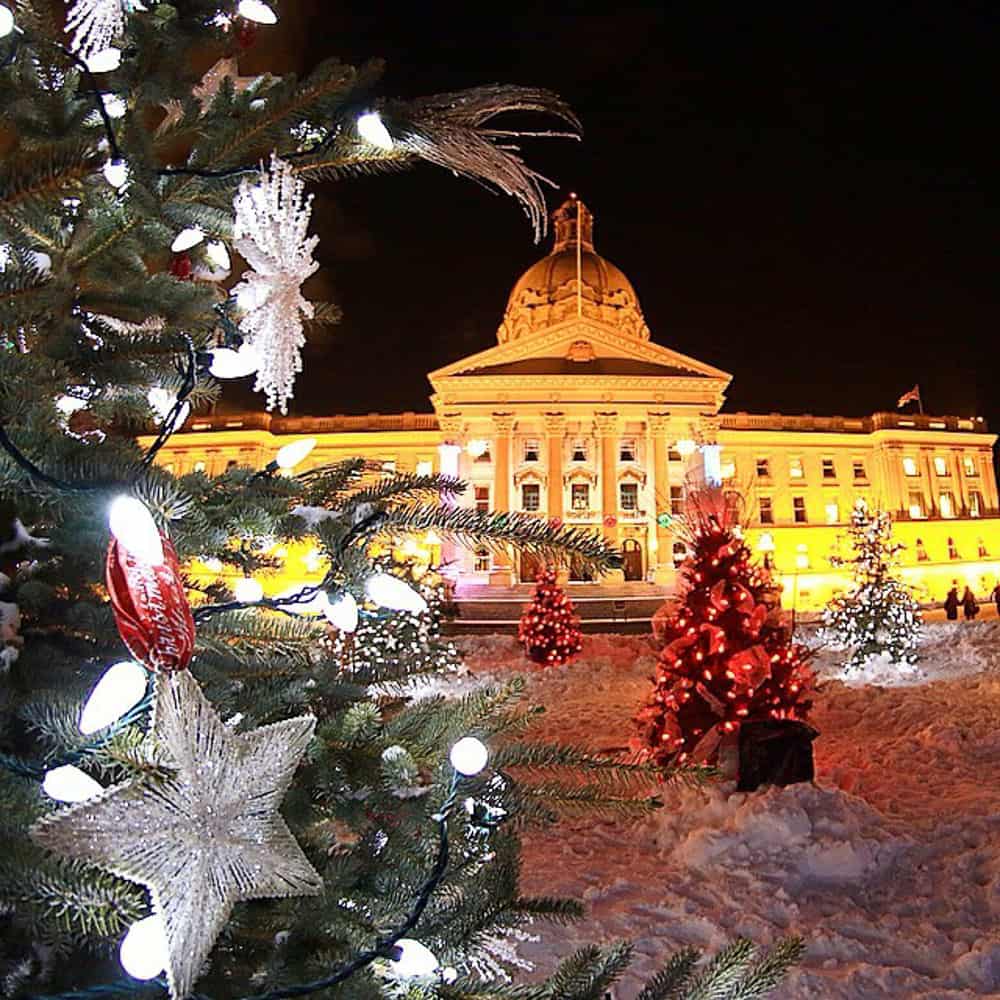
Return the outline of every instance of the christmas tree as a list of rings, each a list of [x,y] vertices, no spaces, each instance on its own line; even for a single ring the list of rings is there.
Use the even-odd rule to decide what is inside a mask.
[[[548,666],[556,666],[567,662],[580,652],[582,645],[582,636],[572,603],[557,582],[557,575],[554,569],[543,569],[538,575],[535,593],[531,604],[527,606],[519,622],[518,639],[524,644],[527,656],[533,661]]]
[[[767,572],[753,565],[734,513],[720,489],[691,491],[682,527],[690,555],[682,567],[683,593],[679,607],[667,621],[652,695],[636,718],[640,733],[632,746],[662,766],[716,761],[722,739],[737,732],[741,724],[753,720],[804,719],[810,706],[811,673],[806,665],[807,650],[791,641],[789,631],[772,617],[765,602],[769,586]]]
[[[910,589],[893,574],[903,545],[892,540],[892,522],[888,512],[871,510],[863,499],[858,498],[852,511],[849,536],[853,554],[850,558],[839,558],[834,561],[836,566],[850,566],[854,583],[846,595],[834,599],[824,613],[822,639],[850,652],[844,663],[846,670],[858,670],[871,658],[880,656],[904,667],[912,667],[916,661],[921,632],[919,607]]]
[[[504,110],[535,110],[575,120],[559,99],[543,91],[497,86],[403,102],[377,96],[380,63],[356,69],[330,59],[305,77],[239,77],[239,51],[277,20],[276,5],[255,0],[188,0],[176,4],[114,0],[0,0],[0,555],[0,799],[0,980],[5,997],[147,995],[280,998],[339,990],[357,998],[434,988],[455,996],[523,994],[482,978],[496,942],[531,919],[575,915],[572,901],[526,898],[518,890],[520,833],[568,802],[641,814],[653,803],[635,790],[637,772],[574,749],[511,739],[533,718],[517,681],[415,703],[377,691],[382,667],[367,661],[347,672],[330,644],[328,623],[347,634],[370,619],[423,612],[426,597],[372,557],[375,543],[418,530],[477,544],[526,547],[536,556],[573,556],[598,572],[619,562],[605,543],[515,514],[471,511],[438,502],[464,485],[439,476],[380,475],[359,458],[287,476],[308,445],[298,441],[266,467],[178,477],[156,463],[161,446],[191,413],[220,397],[220,379],[252,375],[269,408],[287,408],[310,324],[336,319],[336,307],[308,299],[304,285],[317,268],[305,184],[400,168],[424,159],[517,197],[538,230],[545,224],[538,177],[487,123]],[[305,540],[321,551],[326,570],[290,593],[265,598],[259,579],[283,567],[282,549]],[[604,948],[573,955],[560,974],[583,986],[573,996],[599,998],[627,959],[627,949]],[[746,948],[719,955],[723,975],[742,974],[762,992],[795,956],[795,943],[757,962]],[[406,677],[410,650],[392,668]]]

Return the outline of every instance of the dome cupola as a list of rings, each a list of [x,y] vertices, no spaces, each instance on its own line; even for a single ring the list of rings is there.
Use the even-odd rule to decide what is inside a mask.
[[[649,333],[633,287],[621,270],[595,252],[593,237],[594,220],[591,212],[576,195],[571,195],[552,215],[554,238],[552,250],[547,256],[530,267],[512,289],[497,338],[502,343],[539,333],[574,317],[596,320],[636,339],[649,340]]]

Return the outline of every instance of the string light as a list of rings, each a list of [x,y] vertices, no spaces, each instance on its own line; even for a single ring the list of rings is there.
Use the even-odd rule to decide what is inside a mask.
[[[162,564],[164,557],[161,535],[149,511],[141,501],[133,497],[119,496],[111,504],[109,514],[110,530],[119,543],[138,561],[153,566]]]
[[[368,143],[384,150],[391,150],[394,145],[392,137],[382,120],[380,115],[376,112],[368,112],[359,116],[357,120],[357,129],[360,136]]]
[[[449,758],[454,769],[464,776],[473,776],[480,773],[485,767],[488,761],[488,751],[485,745],[475,737],[464,737],[455,743],[451,749]]]
[[[152,915],[132,925],[119,946],[119,961],[127,974],[138,980],[148,980],[156,978],[164,971],[169,957],[165,928],[161,915]]]
[[[359,618],[357,601],[351,593],[345,591],[336,601],[328,602],[324,612],[328,620],[339,630],[348,633],[353,633],[357,629]]]
[[[205,249],[206,255],[215,268],[221,271],[229,271],[231,268],[231,259],[227,248],[224,242],[216,240],[208,242]]]
[[[111,186],[116,189],[120,189],[127,182],[128,176],[128,167],[124,160],[120,158],[115,158],[107,161],[103,169],[104,177]]]
[[[433,975],[439,966],[436,956],[422,943],[413,939],[401,938],[395,945],[398,956],[389,963],[392,972],[397,976],[403,978],[413,978]]]
[[[147,688],[147,673],[141,665],[133,661],[122,661],[111,666],[102,676],[86,701],[80,718],[79,727],[82,734],[88,735],[98,731],[118,720],[143,699]]]
[[[273,25],[277,23],[278,19],[277,15],[273,9],[261,0],[240,0],[237,9],[238,15],[253,22],[266,25]]]
[[[42,786],[44,792],[51,798],[64,803],[75,803],[85,801],[101,793],[104,789],[97,781],[73,765],[65,765],[49,770],[45,775]]]
[[[250,344],[244,344],[236,350],[228,348],[215,348],[212,353],[212,360],[209,367],[210,374],[221,379],[234,379],[248,376],[257,371],[260,361],[256,351]]]
[[[235,581],[232,588],[236,600],[242,603],[248,604],[252,604],[261,600],[263,596],[263,589],[259,581],[249,577],[245,577]]]
[[[179,232],[171,244],[171,250],[175,253],[181,253],[193,248],[202,242],[206,238],[204,233],[199,227],[187,227]]]
[[[281,447],[276,454],[275,461],[277,467],[285,471],[291,470],[308,456],[316,446],[318,440],[314,437],[306,437],[290,443]]]
[[[382,572],[371,576],[366,583],[366,593],[370,600],[378,606],[419,614],[427,610],[427,604],[424,598],[401,579],[390,574]]]
[[[0,38],[7,37],[14,29],[14,18],[13,11],[7,6],[0,4]]]
[[[92,54],[84,59],[88,69],[94,73],[104,73],[113,71],[119,68],[122,54],[119,48],[110,47]],[[2,35],[2,25],[0,25],[0,35]],[[0,20],[2,20],[2,13],[0,13]]]

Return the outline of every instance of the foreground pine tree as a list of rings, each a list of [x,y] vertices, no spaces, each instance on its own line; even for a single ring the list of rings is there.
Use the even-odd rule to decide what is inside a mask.
[[[683,600],[664,626],[664,640],[651,696],[636,718],[640,733],[633,745],[647,758],[662,764],[716,762],[721,740],[749,720],[805,719],[810,706],[811,673],[806,664],[807,650],[792,641],[787,629],[770,616],[765,600],[769,585],[766,574],[752,563],[750,550],[739,534],[734,513],[720,490],[692,491],[684,519],[685,538],[690,554],[683,567]]]
[[[524,898],[518,888],[520,836],[564,811],[597,808],[634,816],[651,808],[647,773],[564,747],[517,739],[536,717],[517,682],[415,701],[383,687],[383,664],[367,660],[347,671],[330,643],[328,622],[347,632],[426,608],[421,594],[370,556],[372,546],[419,530],[486,545],[523,547],[539,558],[572,555],[600,572],[618,559],[599,539],[513,514],[478,513],[437,502],[464,487],[443,477],[383,476],[358,459],[282,477],[277,466],[177,477],[156,464],[158,448],[191,412],[219,396],[218,377],[254,374],[269,407],[284,409],[291,398],[307,323],[335,318],[335,307],[306,300],[302,285],[316,269],[304,182],[401,167],[421,157],[512,193],[538,226],[545,219],[536,176],[485,123],[500,111],[526,109],[573,117],[550,93],[495,86],[404,103],[373,97],[380,66],[355,69],[330,60],[306,78],[240,80],[233,60],[274,11],[259,0],[138,4],[111,0],[26,0],[11,8],[2,0],[0,22],[0,447],[0,623],[4,642],[0,684],[0,989],[4,996],[184,996],[277,998],[326,993],[361,998],[413,991],[460,997],[525,994],[480,976],[491,944],[532,918],[567,919],[580,911],[571,901]],[[599,997],[623,966],[625,949],[593,950],[572,958],[562,976],[533,988],[548,996]],[[329,566],[321,580],[276,599],[254,593],[254,579],[280,567],[279,548],[308,538]],[[766,979],[736,955],[718,975],[760,992]],[[391,665],[394,680],[406,680],[409,659]],[[793,954],[778,950],[771,967],[784,967]],[[228,278],[237,253],[247,267]],[[136,441],[153,424],[152,445]]]
[[[894,573],[902,543],[893,542],[891,517],[885,511],[872,511],[864,500],[859,498],[852,511],[849,535],[853,556],[835,560],[835,565],[851,567],[853,584],[846,595],[833,599],[824,614],[822,637],[832,645],[847,651],[844,667],[849,671],[860,669],[873,657],[884,657],[903,668],[911,668],[916,663],[921,631],[920,611],[911,591]]]
[[[572,603],[563,589],[558,585],[556,571],[544,568],[538,575],[536,589],[531,603],[525,608],[519,623],[518,637],[525,647],[526,654],[532,661],[548,666],[557,666],[567,662],[579,653],[582,647],[582,634],[579,627],[579,619],[575,614]]]

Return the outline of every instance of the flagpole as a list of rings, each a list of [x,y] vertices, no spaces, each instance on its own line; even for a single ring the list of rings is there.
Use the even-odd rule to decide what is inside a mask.
[[[582,255],[581,232],[582,213],[581,202],[577,198],[576,243],[576,260],[577,294],[577,314],[578,318],[582,318]]]
[[[917,394],[918,410],[919,414],[923,415],[924,411],[922,401],[919,384],[918,383],[917,387]]]

